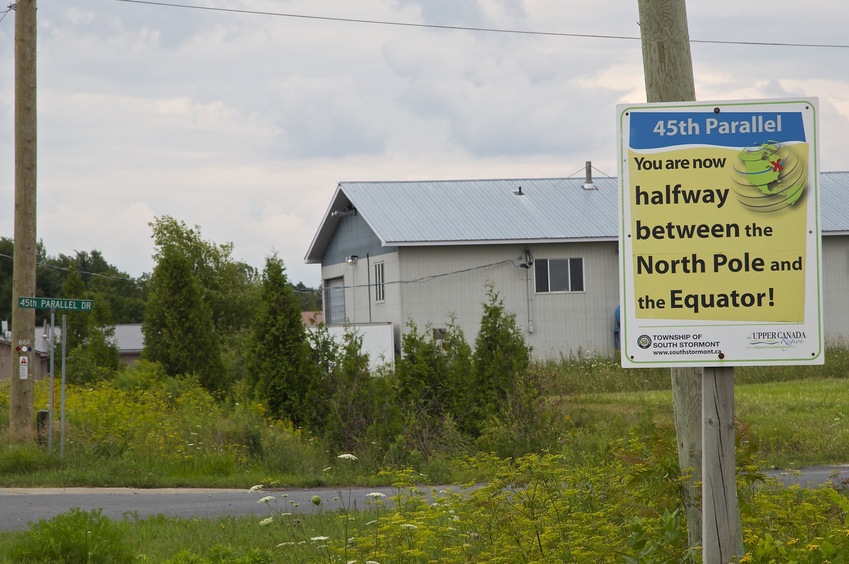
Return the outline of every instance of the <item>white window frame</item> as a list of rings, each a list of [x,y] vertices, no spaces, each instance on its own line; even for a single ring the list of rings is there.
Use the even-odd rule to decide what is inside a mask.
[[[385,274],[384,261],[374,262],[374,295],[375,303],[385,303]]]
[[[571,257],[567,258],[545,259],[535,258],[534,268],[535,282],[534,286],[536,294],[562,293],[584,293],[586,287],[584,262],[583,257]],[[561,273],[565,270],[565,280],[561,281],[555,280],[552,285],[551,263],[555,263]],[[576,279],[578,265],[580,269],[580,280]],[[580,282],[580,288],[576,288],[576,282]],[[553,284],[557,289],[551,289]]]

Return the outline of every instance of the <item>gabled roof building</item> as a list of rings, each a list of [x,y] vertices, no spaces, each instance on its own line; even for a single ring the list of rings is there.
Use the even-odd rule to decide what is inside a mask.
[[[439,332],[453,317],[471,343],[477,335],[488,283],[499,293],[507,311],[514,314],[536,358],[556,358],[585,353],[608,354],[614,351],[614,311],[619,301],[618,242],[618,182],[617,178],[578,178],[514,179],[402,182],[343,182],[338,185],[304,260],[322,265],[325,321],[329,324],[393,322],[397,343],[411,320],[421,331],[428,327]],[[849,335],[849,190],[849,172],[821,173],[819,185],[822,235],[823,298],[826,340],[836,341]]]

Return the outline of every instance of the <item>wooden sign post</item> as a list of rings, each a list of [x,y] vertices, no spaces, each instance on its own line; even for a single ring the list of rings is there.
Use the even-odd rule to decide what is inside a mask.
[[[734,369],[730,367],[704,368],[702,379],[702,507],[703,563],[728,563],[744,554],[741,521],[737,502],[734,409]]]

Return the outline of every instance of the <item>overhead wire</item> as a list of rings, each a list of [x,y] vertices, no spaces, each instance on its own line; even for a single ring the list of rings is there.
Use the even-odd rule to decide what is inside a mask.
[[[0,16],[0,21],[1,23],[10,12],[15,10],[16,4],[17,3],[13,3],[8,5],[7,9],[6,9],[1,12],[3,16]]]
[[[477,32],[562,37],[640,41],[640,36],[632,36],[605,34],[595,34],[477,27],[473,26],[461,26],[339,17],[254,10],[198,5],[191,5],[172,2],[165,2],[150,0],[114,0],[112,1],[124,3],[240,14],[350,23],[419,28]],[[718,40],[690,39],[690,43],[763,46],[848,49],[849,44],[827,44]],[[490,267],[512,261],[506,260],[490,264],[420,278],[416,280],[385,282],[389,284],[422,283],[432,279]],[[121,280],[135,280],[131,277],[119,277],[90,272],[82,272],[85,274]],[[68,268],[55,265],[44,264],[40,266],[68,271]],[[0,21],[16,6],[13,2],[2,14]],[[302,292],[313,292],[317,290],[307,289]],[[12,258],[7,255],[0,254],[1,257]]]
[[[132,281],[136,281],[137,279],[127,276],[117,276],[87,271],[78,271],[82,274],[110,279]],[[58,265],[54,265],[42,262],[37,264],[37,266],[63,271],[70,271],[70,267],[63,267]],[[6,258],[14,260],[14,257],[6,254],[0,253],[0,257]]]
[[[202,5],[192,5],[170,2],[147,0],[112,0],[117,2],[175,8],[253,15],[363,24],[476,32],[543,36],[621,40],[640,41],[642,37],[619,35],[558,32],[451,25],[447,25],[342,17],[324,16],[281,12],[241,9]],[[691,43],[758,46],[849,49],[849,44],[794,43],[780,42],[745,41],[701,39],[690,39]]]

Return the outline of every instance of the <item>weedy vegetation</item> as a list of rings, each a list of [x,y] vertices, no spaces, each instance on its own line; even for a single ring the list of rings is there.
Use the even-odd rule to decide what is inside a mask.
[[[614,359],[578,355],[555,362],[532,362],[514,321],[491,288],[481,331],[472,348],[455,324],[438,343],[429,328],[408,326],[395,372],[370,373],[355,332],[339,348],[321,331],[296,348],[309,358],[310,376],[297,395],[272,405],[248,379],[212,389],[196,376],[170,376],[158,362],[145,361],[96,379],[68,385],[64,457],[58,454],[58,421],[53,446],[8,446],[9,383],[0,386],[0,486],[239,487],[336,486],[341,492],[334,502],[319,499],[305,509],[270,503],[267,517],[181,520],[162,517],[109,519],[97,511],[74,510],[30,525],[28,531],[0,534],[0,562],[440,562],[698,562],[700,549],[688,546],[674,436],[669,370],[624,370]],[[764,469],[843,463],[849,459],[846,395],[849,355],[846,348],[832,348],[823,367],[745,367],[736,370],[738,492],[747,552],[740,562],[843,562],[849,552],[849,501],[842,483],[814,489],[786,488],[762,475]],[[375,492],[369,507],[354,511],[344,500],[349,485],[391,485],[397,493],[387,500]],[[37,410],[50,403],[46,381],[36,385]],[[460,491],[432,490],[434,484],[462,484]],[[276,390],[272,378],[258,389]],[[286,410],[298,410],[298,418],[285,417]]]

